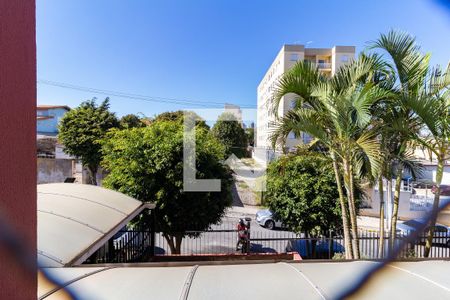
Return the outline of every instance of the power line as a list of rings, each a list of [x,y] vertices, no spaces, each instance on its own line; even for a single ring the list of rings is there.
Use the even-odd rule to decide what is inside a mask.
[[[203,101],[188,100],[173,98],[150,96],[129,93],[109,90],[87,87],[75,85],[67,83],[53,81],[42,79],[38,79],[36,83],[52,86],[80,91],[93,93],[100,94],[108,96],[115,96],[121,98],[151,102],[165,103],[186,105],[208,107],[213,108],[222,107],[228,103],[223,102]],[[245,105],[239,107],[246,108],[256,108],[256,106]]]

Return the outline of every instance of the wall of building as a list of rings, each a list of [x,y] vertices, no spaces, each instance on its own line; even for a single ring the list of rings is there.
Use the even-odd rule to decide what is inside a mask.
[[[0,264],[1,268],[0,281],[0,299],[36,299],[37,279],[34,262],[36,257],[36,201],[37,197],[36,184],[36,54],[35,27],[35,0],[16,0],[12,1],[2,0],[0,4],[0,109],[0,156],[2,160],[0,171],[0,218],[2,231],[12,230],[12,236],[22,244],[26,252],[20,253],[18,249],[7,245],[4,239],[0,239]],[[19,254],[29,254],[30,261],[21,260]],[[3,225],[8,224],[8,228]]]
[[[56,135],[58,131],[57,128],[60,120],[64,115],[67,111],[66,109],[62,108],[50,108],[52,109],[44,110],[38,110],[37,116],[48,116],[53,118],[51,118],[37,121],[37,132],[40,133],[50,133]]]
[[[351,46],[336,46],[332,48],[332,75],[334,75],[339,68],[344,65],[348,63],[355,58],[355,47]],[[346,62],[342,59],[346,57],[348,57],[347,58]]]
[[[37,184],[65,182],[63,181],[68,177],[73,177],[74,170],[73,169],[74,164],[73,160],[65,159],[41,158],[37,158]]]
[[[426,213],[425,211],[414,211],[410,210],[410,202],[411,192],[401,191],[400,195],[399,204],[399,210],[398,215],[401,220],[406,220],[410,219],[423,217]],[[378,217],[379,215],[380,204],[379,199],[379,191],[372,189],[369,193],[370,196],[367,204],[369,204],[371,208],[366,208],[360,209],[360,215]],[[388,192],[384,191],[384,199],[387,200],[387,193]]]

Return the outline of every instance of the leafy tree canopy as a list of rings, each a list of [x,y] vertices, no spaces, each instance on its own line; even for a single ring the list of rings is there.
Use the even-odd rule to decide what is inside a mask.
[[[331,160],[320,153],[309,152],[305,152],[300,155],[296,156],[291,155],[283,156],[270,164],[267,171],[267,193],[266,199],[269,207],[283,222],[289,229],[295,232],[307,232],[316,233],[340,227],[340,208],[338,200],[339,197]]]
[[[228,112],[226,112],[221,114],[218,118],[217,122],[213,125],[212,131],[213,135],[222,142],[225,147],[227,156],[232,153],[239,157],[247,156],[247,136],[244,130],[241,126],[239,122],[233,114]]]
[[[193,116],[196,121],[196,124],[209,130],[209,127],[203,119],[194,112],[190,111],[177,110],[179,111],[168,112],[164,112],[154,117],[155,118],[151,121],[153,122],[164,121],[175,121],[181,123],[185,122],[184,121],[184,117],[186,114],[190,116]]]
[[[129,114],[124,116],[120,119],[120,127],[124,129],[139,127],[144,127],[145,125],[141,119],[137,115],[133,114]]]
[[[103,165],[110,172],[103,182],[105,186],[129,195],[143,201],[153,201],[156,205],[156,213],[157,225],[164,234],[173,253],[179,253],[182,238],[187,235],[186,230],[205,230],[212,224],[219,223],[224,213],[224,209],[231,204],[230,192],[231,178],[229,170],[220,163],[224,156],[224,147],[202,126],[196,126],[196,155],[197,179],[221,179],[221,192],[183,192],[183,126],[179,121],[163,121],[154,122],[148,127],[112,131],[104,141],[103,148],[104,157]]]
[[[59,132],[58,137],[64,146],[66,153],[78,157],[91,173],[91,183],[96,184],[95,176],[102,157],[100,140],[104,138],[109,129],[120,126],[115,114],[109,111],[109,98],[107,98],[98,106],[95,98],[84,102],[80,106],[67,112],[61,120],[59,127]]]
[[[254,146],[254,128],[250,127],[249,127],[245,129],[245,131],[247,138],[248,143],[250,146]]]

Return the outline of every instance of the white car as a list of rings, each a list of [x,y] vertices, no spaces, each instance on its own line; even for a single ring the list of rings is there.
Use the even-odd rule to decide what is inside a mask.
[[[264,209],[266,210],[259,210],[256,214],[256,222],[260,225],[267,228],[268,229],[272,230],[276,228],[283,228],[283,226],[282,222],[277,219],[273,212],[268,209]]]

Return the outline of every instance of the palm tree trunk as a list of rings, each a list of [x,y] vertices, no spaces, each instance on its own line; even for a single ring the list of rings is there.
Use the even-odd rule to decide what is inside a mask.
[[[344,159],[343,164],[344,162],[344,171],[345,173],[344,178],[347,194],[349,210],[351,225],[352,237],[352,241],[353,253],[354,259],[360,259],[359,242],[357,226],[357,221],[355,205],[354,191],[353,182],[353,174],[351,166],[348,159]]]
[[[380,199],[379,218],[379,240],[378,257],[383,259],[384,255],[384,226],[385,228],[384,221],[384,209],[385,205],[384,200],[383,179],[382,175],[378,179],[379,201]]]
[[[390,233],[391,237],[390,244],[390,251],[394,250],[396,235],[396,231],[397,233],[396,227],[397,223],[399,206],[400,192],[403,170],[402,166],[399,165],[397,171],[395,186],[394,196],[393,203],[393,209],[391,219],[391,224]]]
[[[351,241],[350,229],[349,224],[348,217],[348,213],[345,201],[344,192],[343,192],[341,180],[339,172],[339,167],[334,153],[331,153],[333,163],[333,167],[335,175],[337,187],[339,195],[339,199],[341,210],[342,221],[344,234],[344,242],[346,259],[353,259],[353,251]]]
[[[445,161],[444,155],[438,156],[438,162],[436,174],[436,187],[432,211],[432,217],[430,221],[427,239],[426,242],[424,254],[424,257],[429,257],[430,252],[431,250],[435,226],[437,219],[437,212],[439,205],[440,198],[441,184],[443,175],[444,163],[444,159]]]

